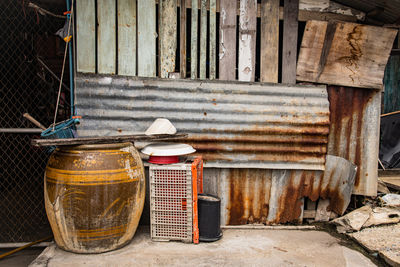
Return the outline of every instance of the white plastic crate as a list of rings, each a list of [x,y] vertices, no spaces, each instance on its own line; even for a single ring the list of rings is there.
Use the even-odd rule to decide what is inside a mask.
[[[192,242],[193,238],[193,228],[192,173],[190,163],[180,163],[168,165],[150,165],[149,169],[150,177],[150,197],[151,219],[151,238],[155,241],[159,241],[180,240],[184,242]]]

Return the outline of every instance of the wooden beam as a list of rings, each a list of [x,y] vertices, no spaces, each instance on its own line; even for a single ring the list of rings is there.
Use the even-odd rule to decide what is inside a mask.
[[[217,52],[216,35],[216,18],[217,0],[210,0],[210,10],[209,31],[209,79],[213,80],[214,79],[216,78],[216,56]]]
[[[192,0],[192,4],[191,6],[193,7],[191,11],[191,53],[190,57],[191,61],[191,70],[190,68],[191,74],[191,79],[196,79],[197,77],[197,65],[198,61],[197,56],[197,50],[198,44],[197,46],[198,26],[198,1],[196,0]]]
[[[98,61],[98,72],[101,74],[116,74],[116,2],[113,0],[97,0],[97,9],[98,31],[98,49],[97,53]]]
[[[186,78],[186,61],[187,57],[186,44],[187,40],[186,35],[187,37],[186,32],[187,28],[186,27],[187,20],[186,11],[187,13],[186,6],[186,0],[180,0],[180,51],[180,72],[181,78]]]
[[[177,43],[177,5],[176,0],[160,0],[159,9],[160,10],[159,15],[160,20],[159,27],[160,56],[160,78],[168,78],[168,73],[171,73],[175,71],[175,63]]]
[[[260,81],[265,82],[278,83],[279,48],[279,0],[261,0],[261,29],[260,74]]]
[[[118,7],[118,70],[118,74],[121,75],[136,76],[136,1],[122,0],[117,1]]]
[[[235,80],[236,74],[236,23],[237,25],[236,16],[236,5],[235,1],[229,0],[220,0],[220,7],[221,11],[220,16],[219,43],[219,80]]]
[[[240,3],[239,30],[239,50],[238,75],[240,81],[255,81],[255,63],[256,41],[256,24],[257,4],[257,0],[241,0]]]
[[[285,0],[284,3],[283,40],[282,63],[282,83],[296,84],[296,66],[297,50],[298,28],[298,16],[299,0]]]
[[[76,42],[77,48],[77,71],[87,73],[95,73],[96,69],[96,39],[96,30],[95,7],[95,0],[81,0],[76,2],[76,20],[77,38]]]
[[[147,77],[155,77],[156,75],[156,11],[156,7],[155,0],[137,0],[138,14],[137,12],[138,22],[137,26],[138,34],[138,76]]]
[[[201,9],[200,26],[200,67],[199,78],[202,79],[206,79],[206,75],[207,49],[207,0],[201,0],[201,4],[200,11]]]

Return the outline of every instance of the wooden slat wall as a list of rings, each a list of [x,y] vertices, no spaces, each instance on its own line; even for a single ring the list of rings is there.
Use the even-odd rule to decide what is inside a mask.
[[[98,0],[95,7],[95,0],[77,0],[77,59],[78,72],[101,73],[136,76],[168,78],[171,72],[180,71],[180,78],[190,78],[272,82],[277,83],[279,79],[279,16],[284,18],[282,83],[296,83],[297,24],[299,0],[285,0],[284,13],[279,0],[263,0],[258,5],[256,0],[117,0]],[[256,59],[256,35],[260,34],[260,53]],[[257,33],[257,17],[261,18],[260,32]],[[156,23],[156,8],[159,8],[158,29]],[[260,70],[260,75],[256,78],[256,64]],[[186,18],[188,11],[191,15],[191,21]],[[190,39],[186,35],[190,30]],[[178,6],[180,11],[180,17],[178,17]],[[97,8],[97,19],[94,15]],[[99,25],[96,30],[96,19]]]

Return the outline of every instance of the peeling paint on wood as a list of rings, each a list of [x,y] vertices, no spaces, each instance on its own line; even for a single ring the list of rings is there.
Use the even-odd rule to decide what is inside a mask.
[[[136,76],[136,1],[124,0],[119,0],[118,3],[118,69],[118,74],[121,75]]]
[[[191,66],[190,70],[191,74],[191,79],[196,79],[197,77],[197,69],[198,57],[197,53],[198,47],[197,43],[198,29],[198,0],[192,0],[191,11],[191,51],[190,58]]]
[[[201,0],[201,5],[200,9],[201,13],[200,22],[200,67],[199,78],[202,79],[206,79],[206,74],[207,54],[207,0]]]
[[[186,22],[187,24],[187,16],[186,1],[188,0],[181,0],[180,5],[180,77],[184,79],[185,77],[186,79],[186,70],[187,66],[186,62],[187,58],[187,52],[186,48],[187,42],[187,37],[186,33],[187,27]]]
[[[168,78],[168,74],[175,71],[175,66],[177,43],[177,4],[176,0],[160,0],[159,5],[159,13],[160,21],[159,25],[160,57],[160,78]]]
[[[209,28],[209,60],[210,64],[209,65],[209,79],[212,79],[210,80],[216,79],[216,56],[217,52],[216,35],[217,31],[216,30],[217,26],[216,21],[216,9],[217,1],[215,0],[210,0],[210,19],[209,23],[210,27]]]
[[[76,20],[77,38],[76,43],[77,49],[77,71],[85,73],[95,73],[96,69],[96,60],[95,45],[96,41],[95,38],[96,34],[95,4],[95,0],[81,0],[76,2]]]
[[[242,81],[255,81],[255,64],[256,42],[256,34],[257,0],[240,0],[239,32],[239,64],[238,62],[239,80]]]
[[[236,22],[236,2],[229,0],[220,0],[220,13],[219,46],[219,80],[235,80],[236,76]]]
[[[156,40],[157,36],[156,29],[156,9],[155,0],[138,0],[137,3],[138,11],[137,15],[138,19],[138,23],[137,27],[138,33],[138,76],[147,77],[156,77]]]

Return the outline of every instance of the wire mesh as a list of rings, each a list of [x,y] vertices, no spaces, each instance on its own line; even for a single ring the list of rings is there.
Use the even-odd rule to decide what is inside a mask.
[[[32,147],[29,140],[35,136],[33,134],[21,133],[23,128],[34,128],[35,126],[25,119],[21,114],[28,112],[45,126],[51,125],[53,119],[58,87],[58,81],[56,77],[61,73],[63,50],[65,46],[64,41],[55,35],[56,31],[63,27],[65,20],[42,14],[37,10],[29,6],[29,1],[17,0],[0,0],[0,7],[0,134],[1,140],[0,163],[1,168],[0,191],[0,243],[9,243],[33,241],[49,235],[51,231],[45,213],[43,195],[43,175],[48,155],[45,149]],[[69,93],[64,87],[60,111],[58,117],[60,121],[69,117]],[[61,5],[50,4],[46,6],[36,3],[54,13],[62,14],[66,6],[62,1],[58,1]],[[63,83],[68,84],[67,78]]]

